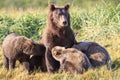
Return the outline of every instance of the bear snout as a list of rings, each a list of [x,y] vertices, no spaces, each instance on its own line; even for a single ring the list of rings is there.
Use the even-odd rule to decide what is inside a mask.
[[[63,15],[60,17],[60,25],[63,27],[69,26],[68,25],[67,17]]]
[[[66,27],[68,26],[68,23],[65,19],[63,22],[62,20],[61,26]]]
[[[67,21],[63,21],[63,25],[66,25],[67,23]]]

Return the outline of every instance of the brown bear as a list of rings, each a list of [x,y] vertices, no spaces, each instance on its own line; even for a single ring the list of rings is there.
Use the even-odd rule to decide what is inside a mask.
[[[52,48],[52,55],[56,60],[60,62],[60,67],[59,71],[62,72],[62,71],[66,71],[70,73],[80,73],[81,74],[88,70],[91,66],[91,64],[89,60],[85,54],[78,50],[74,48],[69,48],[65,49],[65,47],[55,46],[57,47]]]
[[[45,59],[45,55],[40,56],[36,55],[33,55],[30,59],[30,71],[32,72],[36,70],[38,71],[39,70],[42,72],[47,72],[46,64]]]
[[[45,54],[45,50],[46,50],[45,46],[43,44],[39,44],[30,39],[29,39],[24,36],[20,36],[14,33],[12,33],[7,36],[6,37],[3,42],[2,47],[3,53],[4,65],[6,69],[11,69],[15,68],[15,64],[16,60],[19,60],[20,62],[28,72],[30,71],[29,66],[29,59],[30,55],[36,55],[43,56],[41,55]]]
[[[86,54],[89,59],[91,63],[93,68],[102,66],[103,65],[107,64],[108,67],[108,64],[110,69],[111,69],[112,63],[111,59],[109,55],[109,54],[106,49],[97,43],[93,42],[81,42],[78,44],[76,44],[72,47],[75,48],[81,51]]]
[[[72,30],[70,26],[70,16],[68,11],[69,7],[68,3],[67,5],[66,5],[63,7],[55,7],[54,5],[50,5],[50,6],[47,22],[47,26],[45,28],[42,39],[42,43],[45,45],[46,49],[45,57],[46,61],[46,64],[48,72],[52,72],[52,73],[56,71],[58,71],[60,64],[57,60],[54,59],[51,53],[51,49],[56,46],[62,46],[66,48],[72,47],[76,42],[73,31]]]

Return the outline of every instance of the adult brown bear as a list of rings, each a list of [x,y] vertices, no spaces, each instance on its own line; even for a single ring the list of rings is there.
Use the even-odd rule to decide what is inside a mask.
[[[46,53],[45,52],[46,49],[43,44],[39,44],[30,39],[29,39],[24,36],[18,36],[17,34],[13,33],[9,34],[4,40],[2,46],[3,53],[4,65],[6,69],[11,69],[15,68],[15,64],[16,60],[19,60],[20,62],[28,72],[28,74],[30,70],[29,67],[29,59],[30,55],[37,55],[41,56]]]
[[[51,53],[51,49],[55,46],[62,46],[66,48],[72,47],[76,42],[72,29],[70,27],[70,16],[68,11],[69,7],[68,3],[67,5],[66,5],[63,7],[55,7],[54,5],[50,5],[49,7],[49,9],[50,7],[47,21],[47,25],[44,31],[42,39],[42,43],[46,46],[46,52],[45,54],[46,64],[48,72],[54,72],[58,70],[60,65],[60,63],[54,59]]]
[[[52,54],[55,59],[60,62],[60,67],[59,71],[62,72],[62,71],[66,71],[70,73],[80,73],[81,74],[88,70],[91,66],[91,64],[87,56],[82,52],[78,50],[73,48],[69,48],[65,49],[65,47],[55,46],[57,47],[52,48]]]
[[[106,49],[97,43],[93,42],[81,42],[78,44],[76,44],[72,47],[75,48],[81,51],[86,54],[92,65],[92,67],[95,67],[93,68],[98,67],[99,67],[103,65],[106,65],[107,63],[108,68],[110,68],[111,70],[112,62],[110,56]]]

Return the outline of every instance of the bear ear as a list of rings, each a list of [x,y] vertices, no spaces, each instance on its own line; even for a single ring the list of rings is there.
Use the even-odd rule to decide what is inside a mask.
[[[53,4],[49,5],[49,7],[50,11],[54,11],[55,10],[55,6]]]
[[[53,55],[56,55],[57,52],[55,47],[54,48],[53,47],[51,51]]]
[[[70,6],[71,5],[67,4],[63,7],[67,10],[68,10]]]
[[[30,41],[26,41],[23,46],[23,52],[26,54],[30,54],[31,48],[34,46],[32,42]]]

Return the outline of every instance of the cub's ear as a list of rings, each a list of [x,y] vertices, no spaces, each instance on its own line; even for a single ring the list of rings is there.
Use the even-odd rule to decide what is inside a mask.
[[[52,47],[51,53],[52,51],[52,55],[56,55],[57,52],[55,47],[53,49]]]
[[[49,5],[49,7],[50,11],[54,11],[55,10],[55,6],[53,4]]]
[[[70,6],[71,5],[67,4],[63,7],[67,10],[68,10]]]
[[[30,41],[26,41],[23,45],[23,52],[26,54],[30,55],[32,53],[30,53],[32,48],[34,47],[33,43]]]

